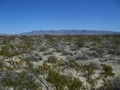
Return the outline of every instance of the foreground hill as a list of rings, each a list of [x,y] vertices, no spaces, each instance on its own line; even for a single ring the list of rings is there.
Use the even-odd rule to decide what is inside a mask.
[[[55,35],[105,35],[108,34],[106,35],[120,34],[120,32],[106,31],[104,31],[100,30],[102,31],[88,30],[34,30],[30,32],[24,32],[19,35],[42,35],[46,34]]]

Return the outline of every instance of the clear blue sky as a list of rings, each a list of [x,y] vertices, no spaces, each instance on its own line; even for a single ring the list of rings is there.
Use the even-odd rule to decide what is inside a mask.
[[[81,29],[94,30],[107,30],[120,31],[120,0],[0,0],[0,33],[8,33],[12,34],[17,33],[26,32],[34,30],[49,30],[72,29],[76,29],[83,30]]]

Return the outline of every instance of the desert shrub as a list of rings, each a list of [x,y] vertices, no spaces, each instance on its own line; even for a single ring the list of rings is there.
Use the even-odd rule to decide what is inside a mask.
[[[120,55],[120,48],[118,47],[114,48],[109,48],[107,51],[108,54],[119,55]]]
[[[78,54],[76,55],[75,56],[75,60],[88,60],[89,58],[89,56],[85,54]]]
[[[63,50],[62,55],[69,55],[69,52],[65,51],[64,52]]]
[[[46,81],[47,81],[52,84],[55,88],[55,90],[64,90],[65,85],[65,81],[63,77],[58,73],[54,71],[51,70],[51,72],[50,70],[46,79]]]
[[[65,89],[67,85],[68,90],[81,90],[82,86],[83,86],[83,82],[82,82],[77,78],[70,76],[64,77],[58,73],[54,71],[49,71],[49,73],[46,79],[48,82],[52,84],[55,88],[55,90],[65,90]]]
[[[5,37],[3,40],[3,45],[6,45],[10,43],[10,41]]]
[[[61,46],[59,46],[55,48],[54,52],[58,52],[59,53],[64,51],[64,48]]]
[[[9,46],[5,45],[6,46],[2,46],[0,51],[0,55],[3,55],[5,57],[10,57],[11,56],[9,50],[10,49]]]
[[[62,54],[63,55],[74,55],[72,53],[67,51],[63,51]]]
[[[80,78],[77,78],[69,76],[67,79],[67,86],[68,90],[84,90],[83,82],[78,79]]]
[[[48,34],[45,34],[44,36],[46,39],[53,38],[53,36]]]
[[[39,48],[39,51],[43,51],[42,52],[47,50],[49,49],[43,46]]]
[[[92,41],[96,41],[98,43],[102,42],[101,41],[101,37],[99,36],[91,36],[88,38]]]
[[[66,60],[69,60],[67,61],[72,60],[76,60],[75,56],[72,56],[68,55],[67,57],[66,55]]]
[[[80,69],[81,68],[79,64],[74,60],[69,60],[69,67],[74,68],[78,73]]]
[[[51,51],[47,51],[43,52],[43,55],[52,55],[54,53]]]
[[[30,58],[31,61],[36,61],[44,59],[41,57],[43,56],[37,55],[31,55]]]
[[[67,41],[71,41],[73,37],[71,35],[67,35],[63,37],[65,38],[64,39]]]
[[[33,44],[34,41],[32,37],[26,36],[21,36],[20,39],[24,41],[24,43],[27,47],[28,48],[32,48]]]
[[[78,45],[71,45],[70,47],[71,49],[70,50],[74,51],[79,50],[79,49]]]
[[[4,62],[0,61],[0,71],[3,66],[3,63]]]
[[[111,54],[115,54],[115,51],[117,50],[113,49],[109,49],[107,50],[108,52],[106,53]]]
[[[112,90],[111,82],[112,78],[113,76],[114,78],[115,73],[114,75],[113,70],[111,66],[110,65],[102,64],[101,63],[102,71],[101,76],[99,77],[101,77],[103,82],[102,83],[102,87],[101,85],[100,89],[97,90]]]
[[[115,45],[120,45],[120,36],[115,35],[117,36],[113,36],[112,43]]]
[[[66,67],[68,67],[69,66],[69,62],[65,60],[62,60],[61,62],[61,66]]]
[[[96,83],[97,85],[97,79],[92,77],[93,75],[94,73],[95,75],[95,71],[94,68],[89,65],[83,65],[82,67],[84,75],[83,73],[83,75],[86,79],[86,88],[85,86],[86,90],[90,90],[88,89],[93,90],[95,89],[95,87]]]
[[[10,41],[15,39],[17,36],[11,35],[13,36],[8,36],[8,40]]]
[[[105,80],[107,79],[103,80],[103,82],[102,87],[101,85],[98,89],[97,87],[97,90],[120,90],[120,77],[119,76],[115,77],[111,79]]]
[[[91,41],[85,40],[87,42],[84,43],[84,47],[90,48],[94,46],[96,46],[96,42],[95,41]]]
[[[26,62],[22,59],[17,63],[20,65],[24,64]]]
[[[26,60],[35,61],[43,60],[42,56],[36,53],[32,53],[34,54],[24,54],[22,58]]]
[[[97,50],[98,47],[96,46],[92,46],[88,49],[91,50],[95,50],[93,51]]]
[[[49,35],[45,35],[43,36],[47,39],[47,43],[50,45],[55,46],[57,45],[57,38],[56,40],[55,36]]]
[[[90,78],[92,74],[95,74],[94,69],[94,68],[88,65],[83,65],[83,67],[82,67],[84,71],[87,71],[87,75],[86,73],[87,78]]]
[[[102,73],[104,77],[113,77],[114,76],[113,69],[110,65],[102,64],[101,65],[102,69]]]
[[[9,57],[16,56],[20,54],[18,49],[17,49],[15,45],[9,44],[7,45],[5,45],[1,47],[0,54],[4,56]]]
[[[35,78],[31,75],[28,73],[24,71],[17,73],[13,72],[15,73],[9,73],[4,76],[3,81],[3,86],[6,87],[10,87],[8,88],[13,87],[15,89],[16,88],[18,90],[25,88],[26,89],[36,90],[40,90],[40,85],[39,85],[35,82]]]
[[[97,61],[92,61],[88,64],[95,69],[100,69],[100,66]]]
[[[10,41],[11,44],[16,45],[23,43],[23,40],[20,40],[20,39],[16,37],[16,38]]]
[[[58,60],[56,56],[49,56],[48,58],[48,62],[51,63],[56,63]]]
[[[36,61],[41,60],[43,60],[42,56],[37,53],[36,53],[34,58],[35,58]]]
[[[91,57],[98,57],[99,56],[96,51],[88,51],[87,54],[88,55]]]
[[[117,60],[117,63],[120,64],[120,60]]]
[[[0,45],[3,45],[3,41],[0,37]]]
[[[85,42],[85,40],[82,36],[81,38],[77,38],[76,43],[77,46],[79,47],[83,47],[83,46]]]
[[[3,90],[2,81],[3,83],[3,78],[0,74],[0,89]]]
[[[105,52],[104,49],[105,48],[99,47],[96,49],[96,53],[97,57],[102,57]]]
[[[112,90],[120,90],[120,76],[115,77],[112,81],[111,79],[111,82]]]

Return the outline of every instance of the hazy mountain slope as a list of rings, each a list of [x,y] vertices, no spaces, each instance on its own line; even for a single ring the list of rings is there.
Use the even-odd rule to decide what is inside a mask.
[[[102,31],[88,30],[34,30],[30,32],[24,32],[19,34],[22,35],[42,35],[46,34],[57,35],[99,35],[110,34],[108,35],[115,34],[120,34],[120,32],[106,31]]]

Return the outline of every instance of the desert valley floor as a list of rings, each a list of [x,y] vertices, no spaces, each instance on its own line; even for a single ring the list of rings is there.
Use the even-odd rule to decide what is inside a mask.
[[[91,36],[87,35],[86,36],[82,35],[65,35],[61,36],[49,35],[41,35],[29,36],[21,35],[15,36],[11,35],[7,35],[5,36],[0,36],[0,90],[120,90],[120,36],[118,35],[95,35]]]

